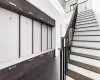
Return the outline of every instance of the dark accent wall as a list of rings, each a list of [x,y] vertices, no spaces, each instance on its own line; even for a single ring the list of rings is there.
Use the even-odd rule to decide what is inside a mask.
[[[56,26],[55,25],[55,20],[50,17],[46,14],[31,4],[25,0],[0,0],[0,7],[4,8],[19,14],[27,17],[35,20],[43,23],[52,27]]]
[[[36,68],[37,68],[47,61],[53,58],[54,58],[55,50],[53,50],[48,52],[47,52],[43,54],[37,56],[29,59],[17,64],[11,66],[4,69],[0,70],[0,80],[32,80],[35,79],[31,76],[34,75],[34,72]],[[36,75],[38,75],[38,73],[35,74]]]

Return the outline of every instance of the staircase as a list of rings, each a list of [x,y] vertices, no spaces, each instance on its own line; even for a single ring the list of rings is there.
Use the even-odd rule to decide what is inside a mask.
[[[72,43],[71,47],[71,51],[69,60],[68,65],[68,71],[66,73],[66,80],[100,80],[100,28],[96,20],[93,10],[86,10],[88,11],[80,12],[77,16],[76,25],[75,27]]]

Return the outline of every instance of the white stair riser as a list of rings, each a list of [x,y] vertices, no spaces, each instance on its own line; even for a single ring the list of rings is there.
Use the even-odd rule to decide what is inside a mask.
[[[90,78],[94,80],[100,80],[100,74],[92,72],[92,71],[87,70],[80,67],[69,64],[67,65],[69,66],[68,69],[69,69],[83,75]]]
[[[83,48],[72,47],[71,50],[73,52],[85,54],[89,55],[96,56],[100,57],[100,50],[87,49]]]
[[[88,32],[75,32],[74,35],[100,35],[100,31],[90,31]]]
[[[95,41],[100,41],[100,36],[75,36],[74,35],[73,40],[82,40]]]
[[[96,24],[98,23],[93,23],[89,24],[79,25],[74,26],[77,28],[82,27],[94,26],[98,25]]]
[[[98,22],[96,20],[92,20],[90,21],[83,22],[79,23],[76,23],[76,25],[85,24],[89,23]]]
[[[96,30],[100,29],[99,27],[95,26],[96,27],[92,27],[82,28],[75,29],[75,31],[81,31],[92,30]]]
[[[72,45],[76,46],[80,46],[81,48],[81,46],[86,47],[95,48],[100,49],[100,43],[98,42],[84,42],[74,41],[73,40]]]
[[[96,60],[92,59],[79,56],[75,55],[70,55],[70,59],[75,61],[79,62],[93,66],[100,68],[100,61],[98,60]]]
[[[95,17],[91,18],[81,20],[77,20],[76,22],[80,22],[90,20],[95,19]]]

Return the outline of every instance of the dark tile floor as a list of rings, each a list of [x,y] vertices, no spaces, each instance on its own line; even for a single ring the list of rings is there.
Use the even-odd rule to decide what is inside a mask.
[[[38,68],[37,67],[38,75],[33,75],[35,76],[35,80],[60,80],[60,59],[58,55],[57,57],[56,57],[53,59],[49,61],[46,61],[48,62],[44,65],[46,66],[42,65],[42,67]],[[44,68],[43,69],[43,67],[44,67]],[[40,69],[40,70],[39,71],[39,69]]]

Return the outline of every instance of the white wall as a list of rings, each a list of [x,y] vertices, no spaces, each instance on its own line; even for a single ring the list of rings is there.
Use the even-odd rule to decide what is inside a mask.
[[[95,16],[99,25],[100,28],[100,8],[99,10],[100,4],[100,0],[92,0],[92,7],[95,14]]]
[[[89,0],[85,3],[79,4],[79,12],[86,10],[85,8],[86,6],[88,11],[88,9],[92,9],[92,0]],[[72,0],[67,2],[66,3],[65,10],[66,12],[70,11],[70,5],[76,2]],[[87,0],[78,0],[78,4],[79,3],[86,1]]]
[[[19,54],[19,47],[18,49],[19,45],[19,36],[18,38],[19,34],[19,15],[15,13],[14,13],[2,8],[0,8],[0,63],[4,63],[11,60],[17,59],[19,57],[18,52]]]
[[[87,2],[80,4],[79,4],[78,8],[78,12],[84,11],[87,10],[92,9],[92,0],[88,0]],[[80,0],[79,3],[80,3],[84,1],[87,1],[85,0]],[[88,8],[85,8],[86,7]]]
[[[61,36],[64,37],[67,29],[72,16],[73,12],[74,11],[70,12],[65,15],[64,16],[63,20],[61,21],[62,27],[61,25],[62,30],[61,28],[62,32],[61,30],[62,33]]]

